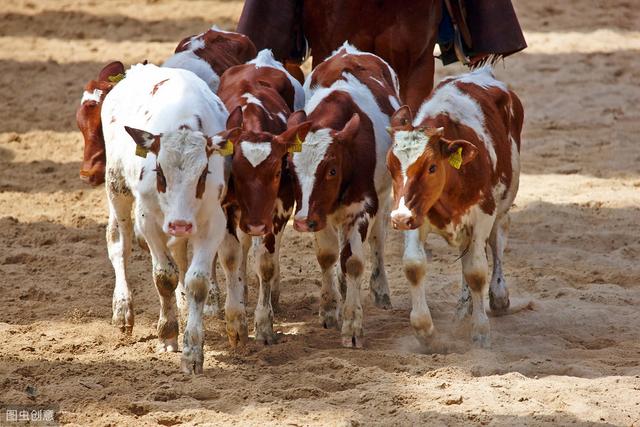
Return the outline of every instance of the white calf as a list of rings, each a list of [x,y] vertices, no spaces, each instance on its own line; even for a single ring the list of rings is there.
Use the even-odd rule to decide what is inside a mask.
[[[136,200],[136,224],[149,246],[153,263],[153,278],[160,298],[161,308],[157,329],[161,351],[177,351],[178,323],[175,309],[174,292],[179,280],[185,284],[189,310],[183,344],[182,367],[185,372],[201,372],[203,364],[203,338],[202,313],[210,278],[213,258],[223,237],[226,221],[220,202],[224,194],[227,174],[220,150],[227,140],[215,135],[224,129],[228,113],[219,98],[194,74],[186,70],[162,68],[151,65],[136,65],[129,70],[126,77],[106,97],[101,111],[107,156],[106,185],[110,213],[107,231],[108,252],[116,274],[116,285],[113,298],[113,322],[128,332],[133,326],[133,308],[127,278],[127,262],[131,248],[132,232],[131,205]],[[187,244],[192,245],[193,259],[187,260]]]

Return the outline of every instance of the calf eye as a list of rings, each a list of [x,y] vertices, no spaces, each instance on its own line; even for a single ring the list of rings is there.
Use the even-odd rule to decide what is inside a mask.
[[[279,179],[281,175],[281,171],[277,171],[275,175],[276,180],[278,177]]]
[[[330,176],[335,176],[336,174],[337,173],[335,168],[334,168],[330,170],[329,173]]]
[[[435,169],[437,169],[435,164],[432,164],[429,168],[429,173],[432,174],[437,170]]]

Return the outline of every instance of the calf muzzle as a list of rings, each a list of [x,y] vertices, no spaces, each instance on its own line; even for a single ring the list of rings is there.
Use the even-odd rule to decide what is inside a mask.
[[[177,221],[172,221],[168,223],[168,233],[173,236],[180,237],[188,236],[192,234],[193,230],[193,224],[190,222],[179,220],[175,220]]]
[[[299,232],[313,232],[318,231],[318,222],[314,220],[311,220],[305,217],[306,218],[297,219],[297,217],[294,221],[294,229]]]
[[[248,224],[245,231],[248,235],[259,237],[265,235],[267,232],[267,227],[263,224]]]
[[[414,219],[413,215],[409,213],[405,212],[396,212],[391,212],[391,220],[393,228],[399,230],[409,230],[417,228],[419,226]]]

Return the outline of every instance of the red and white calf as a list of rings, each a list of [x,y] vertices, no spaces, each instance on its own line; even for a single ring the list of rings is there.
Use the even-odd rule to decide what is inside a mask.
[[[113,299],[113,322],[129,332],[134,322],[132,301],[127,278],[127,264],[131,250],[132,232],[131,209],[135,200],[136,226],[148,244],[153,262],[153,279],[160,298],[161,310],[157,328],[161,351],[177,351],[178,325],[175,307],[174,292],[179,280],[186,284],[189,313],[183,342],[182,365],[185,372],[201,372],[203,364],[203,337],[202,314],[209,284],[213,259],[224,236],[226,220],[221,204],[225,189],[225,165],[219,150],[228,143],[217,134],[223,130],[228,114],[220,99],[193,73],[183,70],[157,67],[153,65],[135,65],[127,73],[127,77],[109,93],[103,103],[102,114],[107,155],[106,185],[109,207],[107,234],[108,252],[116,274],[116,283]],[[189,262],[187,258],[187,244],[191,245],[193,254]]]
[[[476,71],[443,81],[422,105],[413,120],[408,106],[401,107],[392,118],[393,149],[388,152],[388,165],[393,177],[395,210],[390,214],[394,228],[406,229],[403,263],[405,274],[410,283],[412,298],[411,324],[420,341],[429,342],[435,331],[425,297],[426,271],[426,258],[423,246],[428,233],[435,232],[460,249],[463,274],[463,291],[458,308],[458,318],[464,318],[472,311],[472,341],[481,347],[490,345],[490,325],[485,310],[485,295],[488,270],[486,247],[488,241],[493,253],[493,272],[489,292],[491,310],[504,311],[509,307],[509,297],[502,270],[502,261],[509,223],[508,211],[517,193],[520,168],[519,156],[523,109],[519,98],[501,82],[494,78],[490,66]]]
[[[102,124],[100,119],[102,102],[114,85],[118,75],[124,75],[124,66],[121,62],[115,61],[105,66],[99,74],[97,80],[90,80],[85,87],[76,115],[77,126],[83,135],[85,141],[82,166],[80,172],[80,179],[93,186],[102,184],[104,179],[106,160]]]
[[[296,210],[294,228],[299,231],[315,233],[316,253],[323,274],[320,309],[320,321],[326,327],[337,325],[342,314],[342,345],[363,347],[363,313],[360,297],[360,288],[364,267],[363,243],[368,240],[371,246],[372,268],[370,290],[377,306],[390,307],[389,291],[384,265],[384,244],[390,202],[391,178],[384,161],[392,140],[386,130],[390,117],[398,106],[398,88],[395,73],[383,60],[372,54],[361,52],[346,43],[308,76],[305,85],[307,96],[305,111],[296,112],[289,119],[290,127],[308,120],[313,122],[300,151],[294,154],[293,161],[296,180]],[[341,268],[340,281],[346,284],[345,299],[341,314],[341,297],[336,284],[334,266],[339,259]]]
[[[219,254],[227,279],[227,297],[225,308],[228,335],[232,347],[247,340],[245,277],[247,253],[252,241],[255,251],[255,268],[258,274],[260,285],[254,320],[256,340],[266,344],[274,343],[273,324],[273,312],[278,303],[280,274],[279,263],[279,252],[284,228],[293,211],[294,199],[293,181],[289,167],[289,151],[293,149],[297,138],[304,139],[310,124],[301,124],[287,131],[287,120],[295,106],[302,108],[304,101],[304,92],[299,82],[290,75],[268,50],[262,50],[256,59],[244,65],[232,67],[223,74],[219,90],[219,95],[231,113],[226,127],[232,134],[235,147],[232,163],[229,191],[225,200],[228,222],[228,233]]]
[[[206,82],[213,91],[217,91],[221,75],[228,68],[235,65],[242,64],[256,56],[256,49],[251,40],[242,34],[220,30],[215,27],[201,34],[183,39],[175,49],[175,54],[165,61],[164,67],[185,69],[191,71]],[[113,87],[118,80],[111,80],[120,74],[124,75],[125,70],[122,62],[112,62],[103,68],[97,80],[91,80],[86,86],[76,116],[78,128],[82,132],[85,143],[82,168],[80,172],[80,178],[88,184],[95,186],[103,184],[106,162],[102,126],[100,119],[102,103],[106,95]]]
[[[225,70],[235,65],[242,64],[256,57],[256,48],[249,38],[239,33],[222,30],[215,26],[203,33],[183,39],[175,49],[175,54],[163,63],[163,67],[187,69],[194,73],[208,84],[212,91],[217,92],[221,77]]]

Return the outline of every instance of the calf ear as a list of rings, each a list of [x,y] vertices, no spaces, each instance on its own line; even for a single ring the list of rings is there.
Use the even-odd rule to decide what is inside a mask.
[[[395,112],[391,118],[391,127],[402,127],[411,125],[412,121],[412,113],[410,108],[408,105],[404,105]]]
[[[478,150],[476,146],[465,140],[459,140],[449,141],[441,138],[440,142],[444,158],[447,158],[452,167],[458,169],[462,166],[472,161],[478,155]]]
[[[113,81],[109,79],[120,75],[124,75],[125,71],[124,66],[121,61],[115,61],[106,65],[100,72],[98,76],[98,81],[108,82]]]
[[[242,129],[237,127],[232,129],[222,131],[213,137],[206,136],[206,152],[208,157],[215,152],[217,152],[222,156],[232,155],[234,152],[234,146],[239,140]]]
[[[287,128],[291,128],[296,125],[300,124],[307,121],[307,116],[304,110],[298,110],[291,114],[288,119],[287,124]]]
[[[302,151],[302,147],[306,137],[311,127],[312,123],[311,121],[306,121],[299,124],[292,126],[280,135],[275,138],[277,143],[286,145],[288,151],[293,152],[298,152]]]
[[[338,141],[345,142],[353,140],[357,134],[359,130],[360,126],[360,118],[358,113],[354,113],[350,120],[346,123],[342,130],[338,131],[335,135],[335,137]]]
[[[158,154],[160,147],[160,140],[161,134],[155,135],[146,131],[126,126],[124,126],[125,130],[132,138],[139,148],[136,150],[136,154],[142,157],[146,157],[146,152],[150,151],[151,152],[156,155]]]
[[[230,130],[236,128],[242,128],[243,124],[243,114],[241,106],[237,106],[231,113],[228,118],[226,122],[226,129]]]

